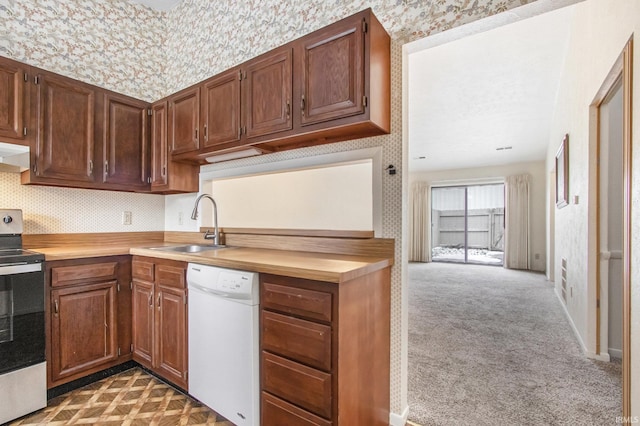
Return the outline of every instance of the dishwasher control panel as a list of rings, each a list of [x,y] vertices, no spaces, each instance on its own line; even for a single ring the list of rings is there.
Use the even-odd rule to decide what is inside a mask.
[[[218,290],[231,293],[241,293],[250,294],[252,287],[251,273],[244,273],[240,271],[231,271],[225,270],[219,273],[216,287]]]
[[[188,287],[215,294],[225,298],[234,299],[241,301],[251,302],[257,305],[259,298],[259,284],[258,273],[246,271],[228,269],[207,265],[189,263],[187,271],[187,281]]]

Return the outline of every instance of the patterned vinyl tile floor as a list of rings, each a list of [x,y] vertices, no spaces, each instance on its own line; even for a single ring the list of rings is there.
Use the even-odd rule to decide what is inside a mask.
[[[138,368],[134,368],[49,400],[47,408],[13,422],[10,426],[51,425],[78,425],[82,424],[116,426],[128,426],[159,425],[163,426],[198,425],[233,426],[233,424],[207,407]]]

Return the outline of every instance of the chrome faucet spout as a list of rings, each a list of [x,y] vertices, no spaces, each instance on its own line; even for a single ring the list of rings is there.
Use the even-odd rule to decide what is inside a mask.
[[[191,217],[192,220],[197,220],[198,214],[198,207],[200,200],[204,198],[208,199],[212,202],[214,211],[214,231],[212,235],[208,231],[205,235],[205,239],[213,239],[213,245],[215,246],[220,245],[219,232],[218,226],[217,211],[217,205],[215,201],[211,195],[206,194],[202,194],[197,197],[195,201],[194,206]]]

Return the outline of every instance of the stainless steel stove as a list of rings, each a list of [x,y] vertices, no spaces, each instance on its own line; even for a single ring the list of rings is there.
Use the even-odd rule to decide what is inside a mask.
[[[13,210],[0,209],[0,424],[22,416],[46,406],[46,376],[44,303],[45,297],[44,268],[44,255],[22,248],[23,223],[21,210]]]

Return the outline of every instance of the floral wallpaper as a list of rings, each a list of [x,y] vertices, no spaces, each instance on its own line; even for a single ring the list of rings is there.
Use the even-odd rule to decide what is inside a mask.
[[[359,11],[370,7],[392,38],[402,44],[531,2],[536,0],[356,0],[350,1],[332,0],[322,1],[300,0],[247,0],[240,2],[233,0],[219,0],[213,5],[209,0],[183,0],[181,4],[167,14],[167,37],[165,50],[167,54],[167,95],[276,47]]]
[[[0,0],[0,56],[4,56],[148,101],[153,101],[195,83],[216,73],[370,6],[391,36],[401,44],[531,2],[536,0],[362,0],[344,1],[248,0],[240,2],[232,0],[185,0],[177,7],[167,12],[159,12],[142,5],[122,0]]]
[[[7,57],[115,91],[149,101],[157,99],[166,90],[163,76],[166,69],[166,58],[162,47],[165,43],[165,16],[161,13],[140,5],[136,5],[120,0],[0,0],[0,56]]]

